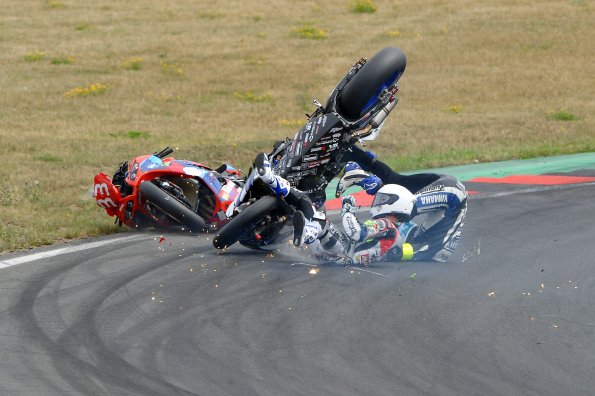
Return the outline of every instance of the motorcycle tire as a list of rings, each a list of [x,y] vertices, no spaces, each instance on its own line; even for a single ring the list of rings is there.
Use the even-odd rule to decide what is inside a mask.
[[[277,198],[272,196],[264,196],[238,214],[216,234],[213,240],[213,246],[217,249],[224,249],[232,245],[240,239],[247,227],[253,224],[258,220],[262,218],[268,213],[277,208],[278,202]]]
[[[141,184],[139,188],[140,194],[153,205],[173,219],[187,228],[192,232],[200,232],[205,231],[206,227],[204,220],[198,215],[168,192],[160,188],[151,182],[146,181]]]
[[[406,55],[398,48],[392,47],[388,47],[381,50],[365,63],[362,67],[348,83],[338,98],[338,110],[344,117],[350,120],[356,120],[363,116],[373,105],[381,91],[390,86],[399,79],[406,67]]]

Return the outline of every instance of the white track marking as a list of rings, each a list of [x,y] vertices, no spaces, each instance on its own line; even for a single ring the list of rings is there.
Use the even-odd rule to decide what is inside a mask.
[[[154,238],[152,235],[151,237],[144,235],[134,235],[132,236],[102,241],[85,243],[67,247],[55,249],[43,252],[21,256],[6,260],[0,261],[0,269],[41,259],[48,258],[80,251],[92,249],[108,245],[117,244],[138,240]]]
[[[96,242],[85,243],[69,247],[66,247],[28,255],[21,256],[10,259],[0,261],[0,269],[41,259],[48,258],[80,251],[92,249],[112,244],[119,244],[138,240],[154,238],[153,236],[139,235],[132,236]],[[558,190],[582,187],[595,185],[595,182],[584,183],[564,185],[542,186],[534,187],[520,190],[488,194],[479,194],[475,196],[470,196],[471,199],[484,199],[542,191],[553,190]],[[355,267],[352,268],[355,270],[364,271],[385,277],[389,276],[382,274]],[[337,214],[341,212],[338,210],[336,211],[328,211],[327,214]],[[295,263],[291,265],[300,265],[317,266],[304,263]],[[370,209],[361,207],[362,212]]]

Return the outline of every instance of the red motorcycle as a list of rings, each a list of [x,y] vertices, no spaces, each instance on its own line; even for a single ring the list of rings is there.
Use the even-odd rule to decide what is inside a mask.
[[[170,229],[179,229],[192,232],[200,232],[217,229],[228,222],[225,211],[238,195],[243,185],[239,171],[226,164],[214,170],[202,164],[190,161],[176,159],[168,156],[174,151],[168,147],[160,152],[136,157],[129,161],[122,163],[111,179],[104,173],[100,173],[95,176],[93,194],[99,206],[105,209],[108,215],[116,218],[116,223],[134,228],[143,228],[152,227]]]

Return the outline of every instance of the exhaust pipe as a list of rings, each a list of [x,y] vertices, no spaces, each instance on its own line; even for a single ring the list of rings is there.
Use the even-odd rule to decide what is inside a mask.
[[[398,101],[398,97],[396,96],[395,96],[393,101],[388,103],[385,107],[380,110],[378,114],[374,117],[370,123],[370,124],[374,129],[380,126],[385,120],[390,113],[396,106]]]

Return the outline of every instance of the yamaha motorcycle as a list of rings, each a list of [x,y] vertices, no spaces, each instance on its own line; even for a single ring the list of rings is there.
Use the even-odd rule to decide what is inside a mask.
[[[321,208],[326,200],[325,189],[329,183],[345,166],[349,149],[358,142],[374,139],[379,133],[386,118],[397,105],[398,82],[406,67],[406,57],[400,49],[387,46],[368,60],[363,58],[354,64],[332,92],[324,106],[314,99],[316,109],[302,128],[290,139],[277,143],[268,156],[274,173],[286,179],[292,187],[307,194],[317,209]],[[213,241],[214,248],[224,249],[239,241],[244,246],[255,249],[264,249],[280,242],[287,233],[283,233],[285,225],[289,225],[296,207],[276,195],[268,185],[260,179],[257,169],[253,167],[249,172],[244,188],[225,213],[230,220],[216,235]]]
[[[136,157],[121,164],[112,178],[102,172],[95,176],[93,194],[98,205],[120,225],[124,224],[132,228],[144,228],[153,227],[163,229],[180,229],[184,231],[199,232],[218,229],[228,221],[225,211],[240,193],[243,182],[238,171],[226,164],[215,170],[196,162],[177,159],[168,156],[174,151],[168,147],[159,152]]]

